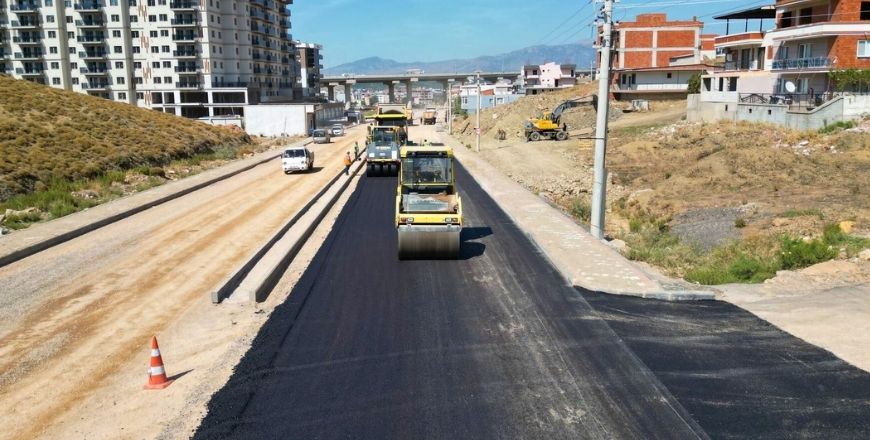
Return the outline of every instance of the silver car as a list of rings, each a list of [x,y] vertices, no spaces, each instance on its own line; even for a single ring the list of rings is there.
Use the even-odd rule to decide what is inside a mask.
[[[331,140],[329,131],[325,129],[315,129],[312,134],[313,142],[318,144],[329,143]]]
[[[330,131],[331,135],[338,137],[339,136],[343,136],[344,134],[344,128],[343,126],[339,124],[334,124],[336,125],[331,126]]]

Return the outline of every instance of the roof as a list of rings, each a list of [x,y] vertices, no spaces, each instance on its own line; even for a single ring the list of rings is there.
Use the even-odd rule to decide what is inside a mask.
[[[773,5],[765,5],[759,7],[743,10],[728,13],[723,15],[715,16],[712,18],[719,20],[744,19],[774,19],[776,16],[776,7]]]
[[[449,146],[440,145],[432,145],[430,146],[405,146],[400,149],[400,156],[404,158],[408,156],[409,154],[417,152],[422,153],[444,153],[448,157],[453,157],[453,148]]]

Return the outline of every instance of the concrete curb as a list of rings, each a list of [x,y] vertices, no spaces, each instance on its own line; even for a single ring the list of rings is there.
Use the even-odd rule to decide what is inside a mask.
[[[322,220],[366,162],[358,159],[358,164],[352,169],[349,177],[336,189],[335,184],[343,174],[342,170],[334,177],[314,196],[295,215],[255,252],[229,277],[211,295],[213,303],[217,304],[228,298],[233,298],[238,302],[257,302],[264,298],[277,284],[286,269]],[[309,214],[315,216],[306,225],[302,231],[293,235],[293,227],[304,217]],[[321,198],[335,188],[334,194],[315,211],[311,213],[311,209],[321,202]]]
[[[119,221],[146,210],[181,197],[239,174],[271,161],[280,156],[281,152],[277,152],[253,163],[217,176],[208,180],[159,198],[101,219],[26,246],[13,251],[5,255],[0,256],[0,267],[10,264],[93,231]],[[287,145],[291,146],[302,146],[310,144],[312,140],[308,139]]]
[[[568,284],[593,292],[670,301],[715,300],[715,293],[708,291],[693,291],[666,290],[661,284],[607,245],[591,238],[587,232],[579,231],[575,222],[569,219],[553,220],[554,224],[542,225],[538,228],[528,229],[529,212],[541,213],[550,210],[562,217],[564,213],[556,209],[512,180],[500,174],[497,180],[505,180],[504,184],[509,186],[499,190],[480,173],[488,176],[487,172],[501,173],[482,158],[466,156],[474,153],[466,152],[456,139],[444,132],[443,138],[458,151],[457,159],[480,186],[490,194],[505,213],[523,232],[557,271],[561,274]],[[525,200],[511,210],[498,201],[499,197],[518,197]],[[601,258],[597,267],[593,264],[580,264],[591,258]],[[625,284],[637,284],[641,288],[633,290]],[[562,246],[569,239],[575,241],[569,246]],[[461,156],[465,156],[472,164],[464,163]],[[608,261],[615,266],[600,267]],[[543,242],[538,239],[538,235],[542,236]],[[611,279],[619,282],[608,283]]]

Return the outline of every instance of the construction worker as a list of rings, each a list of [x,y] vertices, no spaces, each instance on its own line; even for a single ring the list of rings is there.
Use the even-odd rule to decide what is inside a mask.
[[[359,156],[359,146],[357,141],[355,141],[354,146],[354,158],[360,157]]]
[[[348,151],[344,159],[344,164],[345,166],[344,171],[345,175],[349,175],[349,168],[353,162],[353,161],[350,155],[350,152]]]

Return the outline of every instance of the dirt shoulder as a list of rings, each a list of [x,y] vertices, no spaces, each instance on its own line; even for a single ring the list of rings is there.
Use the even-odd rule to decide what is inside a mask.
[[[11,409],[0,416],[0,427],[11,438],[155,438],[165,428],[168,435],[182,437],[172,423],[185,410],[189,420],[194,407],[203,408],[213,387],[220,386],[266,316],[254,309],[210,304],[211,291],[341,169],[344,152],[365,134],[361,129],[331,144],[312,146],[316,155],[314,172],[284,175],[278,162],[265,164],[196,192],[148,210],[0,269],[0,291],[5,319],[0,321],[0,405]],[[168,390],[142,391],[149,354],[147,344],[151,335],[158,335],[168,373],[178,379]],[[306,255],[318,246],[313,240],[296,261],[304,265]],[[275,301],[283,300],[282,295],[273,295]],[[261,309],[270,310],[269,301]]]

